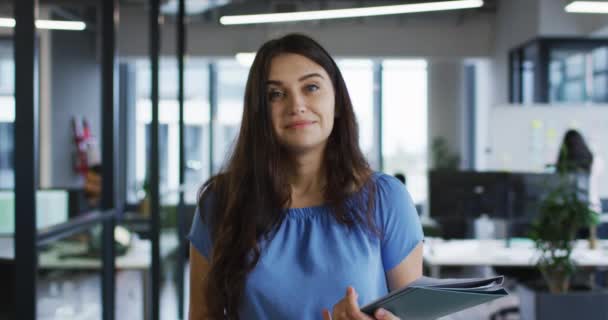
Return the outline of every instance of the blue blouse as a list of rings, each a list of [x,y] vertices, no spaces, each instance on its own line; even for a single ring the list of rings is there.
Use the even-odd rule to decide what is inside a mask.
[[[386,273],[405,259],[423,238],[422,228],[412,200],[404,185],[394,177],[377,172],[373,177],[376,183],[375,209],[374,216],[381,234],[380,238],[372,235],[361,226],[351,230],[335,221],[328,206],[320,206],[289,209],[287,216],[274,236],[263,243],[260,259],[246,281],[244,297],[239,312],[241,319],[322,319],[322,308],[330,309],[344,297],[348,286],[353,286],[359,295],[358,302],[360,307],[388,293]],[[188,239],[203,256],[209,259],[212,247],[209,226],[202,222],[197,209]]]

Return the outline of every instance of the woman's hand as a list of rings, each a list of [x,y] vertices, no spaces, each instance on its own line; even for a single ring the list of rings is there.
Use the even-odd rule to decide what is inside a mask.
[[[325,308],[323,311],[323,320],[399,320],[399,318],[395,316],[387,310],[381,309],[376,310],[373,318],[360,311],[357,300],[358,295],[354,289],[349,286],[346,292],[346,296],[336,304],[331,312]]]

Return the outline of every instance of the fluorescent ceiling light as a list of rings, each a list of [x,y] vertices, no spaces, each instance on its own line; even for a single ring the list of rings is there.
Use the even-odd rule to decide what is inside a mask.
[[[255,58],[256,54],[255,52],[242,52],[236,54],[235,57],[239,64],[246,67],[250,67],[252,65]]]
[[[0,18],[0,27],[4,27],[13,28],[15,27],[15,20],[11,18]]]
[[[608,13],[608,1],[574,1],[565,7],[565,12],[576,13],[604,13],[604,14]]]
[[[86,29],[86,23],[79,21],[71,21],[49,20],[36,20],[35,24],[38,29],[68,30],[72,30],[79,31]],[[16,23],[15,19],[11,18],[0,18],[0,27],[14,28]]]
[[[309,11],[282,13],[260,14],[225,16],[220,17],[220,23],[224,25],[267,23],[287,22],[313,20],[346,18],[410,13],[452,10],[475,8],[483,6],[483,0],[458,0],[456,1],[448,1],[395,5],[367,7],[358,8]]]
[[[199,14],[215,7],[223,6],[228,3],[228,0],[185,0],[185,15],[192,15]],[[161,5],[160,12],[166,14],[178,14],[178,0],[169,0]]]
[[[47,20],[36,20],[36,27],[40,29],[68,30],[73,30],[80,31],[86,29],[86,23],[79,21],[69,21]]]

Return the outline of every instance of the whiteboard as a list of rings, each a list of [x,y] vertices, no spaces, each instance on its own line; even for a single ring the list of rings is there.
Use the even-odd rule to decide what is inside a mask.
[[[488,145],[485,149],[486,162],[488,170],[497,170],[527,172],[552,172],[545,165],[555,163],[563,136],[568,129],[577,129],[584,137],[594,156],[594,162],[593,169],[597,179],[597,190],[601,198],[608,198],[608,174],[606,166],[608,159],[608,105],[507,105],[490,108],[488,118],[487,129]]]

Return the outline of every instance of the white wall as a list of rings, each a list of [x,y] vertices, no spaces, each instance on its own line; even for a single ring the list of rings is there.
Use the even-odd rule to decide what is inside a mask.
[[[489,139],[486,147],[491,150],[486,159],[489,170],[499,170],[533,172],[544,172],[546,164],[555,164],[563,135],[570,128],[577,129],[585,138],[594,155],[594,170],[597,175],[597,184],[600,197],[604,198],[608,197],[608,169],[606,165],[608,158],[608,145],[606,141],[608,134],[608,105],[538,105],[521,107],[506,105],[490,109],[487,135]]]
[[[475,127],[476,137],[474,137],[475,141],[475,170],[485,170],[487,166],[486,157],[485,157],[488,138],[487,132],[488,128],[488,119],[491,103],[494,96],[493,92],[493,88],[491,84],[493,79],[492,72],[492,61],[489,59],[477,59],[474,61],[475,67],[475,76],[476,80],[475,97],[476,102]]]
[[[430,59],[427,64],[428,84],[428,138],[429,144],[428,155],[432,154],[430,148],[435,137],[444,137],[451,152],[457,152],[462,160],[464,148],[462,148],[464,141],[463,115],[464,103],[463,76],[464,66],[461,60],[454,59],[450,60],[442,59]]]

